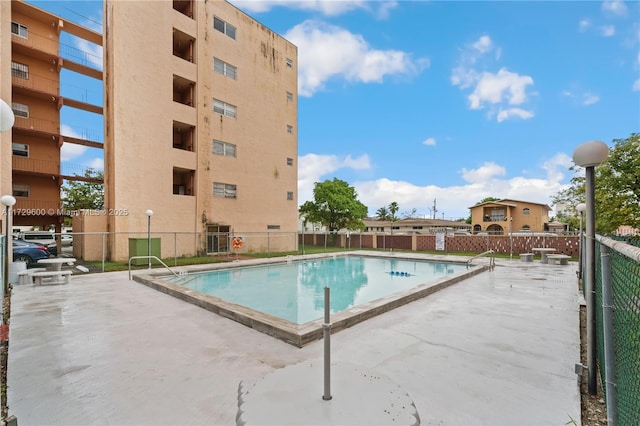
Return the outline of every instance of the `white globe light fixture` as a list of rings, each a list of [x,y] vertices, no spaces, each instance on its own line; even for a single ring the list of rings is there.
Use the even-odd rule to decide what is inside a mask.
[[[10,106],[4,101],[0,98],[0,132],[5,132],[11,129],[14,124],[15,120],[15,116]]]
[[[573,155],[573,160],[576,164],[585,168],[586,230],[585,265],[584,269],[585,273],[585,293],[587,316],[587,353],[588,375],[588,392],[592,395],[597,394],[596,355],[596,348],[595,285],[595,275],[596,271],[595,254],[595,167],[605,161],[609,153],[609,147],[602,141],[590,141],[582,144],[575,149]]]

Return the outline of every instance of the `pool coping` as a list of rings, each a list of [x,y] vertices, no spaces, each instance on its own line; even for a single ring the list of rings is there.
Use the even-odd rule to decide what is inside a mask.
[[[186,288],[162,279],[167,274],[166,270],[151,270],[154,272],[132,275],[133,280],[154,289],[210,311],[300,348],[323,337],[323,318],[302,324],[298,324],[230,302]],[[468,270],[445,276],[433,281],[374,300],[331,315],[331,332],[335,333],[386,312],[427,296],[489,269],[489,266],[475,265]],[[243,260],[226,263],[187,266],[179,268],[179,272],[201,272],[242,267],[333,257],[355,256],[388,257],[411,260],[434,261],[452,263],[465,263],[468,259],[460,257],[454,260],[443,256],[415,255],[400,253],[382,253],[361,251],[292,256],[276,258]]]

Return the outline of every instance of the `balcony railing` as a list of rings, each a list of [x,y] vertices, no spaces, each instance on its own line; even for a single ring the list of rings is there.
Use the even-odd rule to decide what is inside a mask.
[[[60,85],[58,80],[51,79],[31,73],[29,73],[28,78],[21,78],[16,76],[12,76],[12,83],[14,86],[26,88],[32,90],[54,95],[55,96],[59,96]]]
[[[19,36],[15,34],[12,34],[12,42],[34,49],[53,55],[57,56],[58,48],[58,38],[51,38],[47,36],[43,36],[32,31],[29,31],[26,38]]]
[[[506,216],[499,216],[495,215],[493,216],[485,215],[483,219],[484,222],[502,222],[506,221]]]
[[[51,134],[59,134],[59,126],[57,121],[44,119],[39,118],[30,116],[26,118],[18,116],[16,116],[14,128],[21,129],[38,131]]]
[[[60,175],[60,163],[55,161],[35,159],[16,156],[12,156],[12,166],[14,171],[17,171],[41,174]]]

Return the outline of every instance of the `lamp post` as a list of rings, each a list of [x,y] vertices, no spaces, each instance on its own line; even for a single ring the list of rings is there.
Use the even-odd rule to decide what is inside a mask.
[[[1,379],[0,401],[1,421],[3,425],[7,424],[8,410],[7,383],[8,354],[9,350],[9,333],[10,311],[10,304],[11,290],[9,284],[9,246],[10,228],[9,224],[10,220],[10,209],[16,203],[16,199],[10,195],[5,195],[0,198],[0,202],[5,206],[5,218],[6,230],[4,244],[4,260],[3,264],[4,272],[4,281],[2,287],[2,299],[0,303],[2,304],[2,317],[0,327],[0,343],[1,359],[0,363],[2,368]]]
[[[587,322],[586,326],[587,332],[588,391],[592,395],[597,394],[596,357],[595,275],[596,269],[595,256],[595,167],[605,161],[609,152],[607,145],[600,141],[590,141],[582,144],[575,149],[573,155],[574,163],[585,168],[586,220],[586,244],[585,276],[586,310]]]
[[[579,260],[578,267],[579,265],[578,274],[578,278],[581,283],[582,278],[583,258],[583,219],[584,213],[586,209],[586,203],[581,203],[576,206],[576,209],[579,213]]]
[[[8,418],[7,377],[9,341],[10,302],[9,269],[9,254],[8,250],[9,242],[9,223],[10,219],[9,215],[10,209],[16,202],[15,198],[10,195],[6,195],[0,198],[0,202],[6,207],[5,215],[6,233],[4,244],[4,267],[1,304],[0,341],[0,410],[1,425],[8,424],[9,421],[17,423],[15,417]],[[12,127],[15,121],[15,116],[12,109],[4,100],[0,99],[0,133],[8,132]]]
[[[150,235],[151,217],[153,214],[153,210],[149,209],[145,212],[148,218],[148,233],[147,231],[148,237],[148,269],[151,270],[151,239]]]

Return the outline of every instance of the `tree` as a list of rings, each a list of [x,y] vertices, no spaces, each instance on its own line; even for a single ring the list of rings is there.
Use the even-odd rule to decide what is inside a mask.
[[[632,133],[627,139],[613,139],[614,146],[610,150],[609,156],[605,162],[595,168],[595,193],[596,231],[602,234],[612,233],[621,225],[627,225],[640,229],[640,134]],[[555,204],[562,203],[572,206],[585,202],[585,180],[582,168],[573,165],[570,169],[576,173],[572,179],[569,187],[556,194],[552,199]]]
[[[399,206],[397,202],[393,201],[389,206],[388,208],[390,215],[390,220],[393,222],[397,220],[396,212],[397,213],[399,209]]]
[[[376,211],[376,219],[382,221],[390,220],[390,216],[388,211],[386,207],[383,206]]]
[[[314,196],[314,201],[307,201],[299,208],[299,213],[312,223],[319,223],[326,227],[331,231],[337,231],[340,229],[358,229],[363,230],[365,227],[363,220],[367,215],[368,208],[357,199],[357,194],[354,188],[349,186],[347,182],[334,178],[334,179],[315,183],[313,192]]]
[[[62,206],[65,210],[94,209],[100,210],[104,208],[104,193],[103,184],[91,181],[67,181],[62,188]],[[103,180],[103,171],[87,170],[84,175],[85,178],[99,180]]]

